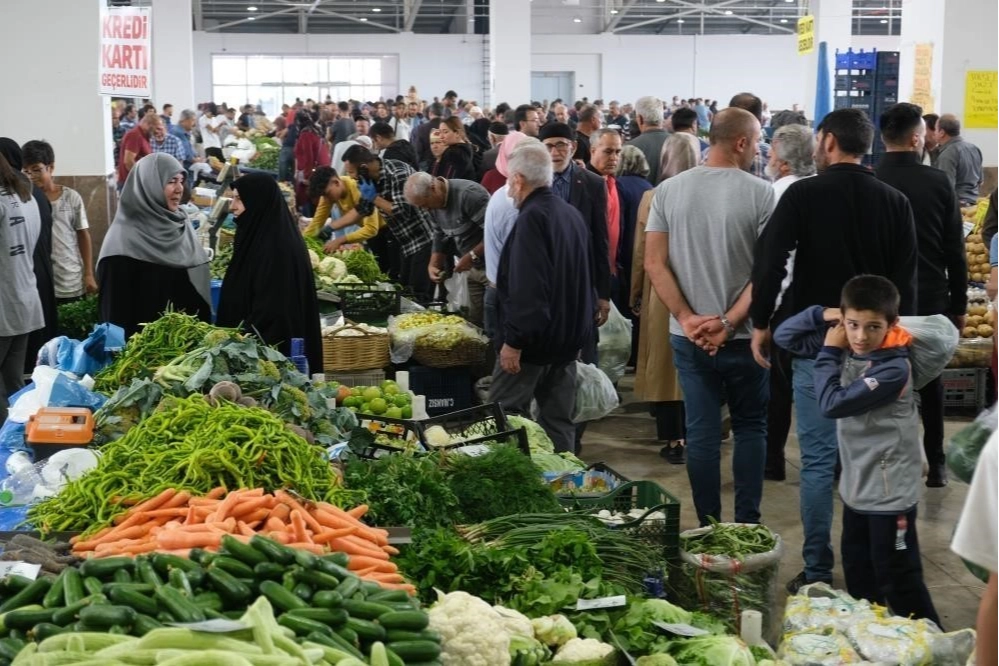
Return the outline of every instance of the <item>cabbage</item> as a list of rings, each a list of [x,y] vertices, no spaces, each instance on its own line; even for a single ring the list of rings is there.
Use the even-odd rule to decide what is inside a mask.
[[[548,435],[540,425],[529,419],[515,415],[507,415],[507,421],[511,428],[516,429],[523,427],[526,429],[530,450],[532,454],[537,452],[550,453],[554,453],[554,444]]]
[[[534,636],[543,643],[550,646],[560,646],[577,637],[576,627],[563,615],[553,615],[532,619],[531,623],[533,628]]]
[[[553,453],[536,452],[532,452],[531,459],[542,472],[553,472],[557,473],[581,471],[585,469],[585,463],[572,454],[565,452],[557,454]]]
[[[677,662],[672,657],[667,654],[660,653],[652,655],[642,656],[637,659],[636,666],[678,666]]]
[[[679,663],[691,666],[755,666],[756,661],[748,647],[739,639],[733,636],[723,635],[708,635],[704,636],[680,639],[668,642],[665,650]]]

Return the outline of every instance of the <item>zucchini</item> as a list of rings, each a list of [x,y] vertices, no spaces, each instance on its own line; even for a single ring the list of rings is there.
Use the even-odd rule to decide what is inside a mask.
[[[320,622],[328,626],[333,627],[339,626],[345,623],[349,616],[343,609],[310,608],[291,609],[287,614],[297,617],[303,617]]]
[[[119,556],[118,557],[96,558],[91,558],[84,561],[79,567],[81,575],[86,578],[91,576],[100,579],[110,579],[118,569],[124,569],[130,571],[137,565],[138,557],[134,561],[132,557]]]
[[[191,585],[184,571],[180,569],[171,569],[168,576],[169,585],[177,589],[185,596],[189,598],[193,597],[194,595]]]
[[[14,638],[7,637],[7,638],[0,639],[0,658],[9,661],[7,662],[14,660],[25,646],[25,641]]]
[[[227,554],[251,568],[256,565],[268,561],[270,558],[260,550],[242,542],[230,535],[226,535],[222,537],[222,547]]]
[[[320,558],[324,561],[328,561],[345,568],[349,563],[349,557],[346,553],[340,552],[334,552]]]
[[[330,590],[320,590],[314,594],[310,603],[314,607],[330,609],[335,608],[339,608],[342,606],[343,598],[338,592]]]
[[[347,569],[345,565],[341,565],[331,560],[323,558],[320,558],[317,563],[316,569],[324,573],[326,573],[335,577],[342,581],[347,578],[356,576],[357,575]]]
[[[103,585],[98,578],[91,576],[86,576],[83,580],[83,589],[87,595],[103,594]]]
[[[383,615],[398,613],[387,606],[381,604],[365,601],[359,601],[351,599],[345,599],[342,604],[342,608],[348,612],[351,617],[369,620],[379,619]],[[415,628],[408,626],[397,626],[394,628]],[[415,627],[417,629],[425,628],[426,622],[423,626]],[[420,613],[423,618],[426,618],[426,614]],[[385,625],[387,629],[389,625]]]
[[[335,590],[337,592],[346,600],[352,597],[360,588],[361,583],[360,578],[353,574],[344,578]]]
[[[125,569],[117,569],[112,576],[113,582],[122,583],[130,583],[134,581],[129,571]]]
[[[386,636],[385,628],[380,625],[373,622],[355,617],[349,617],[345,626],[356,633],[360,641],[365,642],[384,640]]]
[[[284,565],[291,565],[295,560],[295,550],[281,544],[256,534],[249,541],[249,545],[266,557],[268,561]]]
[[[253,578],[255,575],[254,569],[250,566],[239,560],[232,557],[219,555],[212,562],[209,568],[218,568],[229,573],[238,578]]]
[[[34,607],[31,609],[23,609],[9,611],[3,617],[4,626],[8,629],[13,629],[27,631],[36,625],[42,623],[51,623],[55,609],[45,609],[38,607]]]
[[[436,643],[429,641],[401,641],[392,643],[387,646],[390,649],[407,663],[417,661],[432,661],[438,658],[441,653],[441,647]]]
[[[66,626],[78,620],[79,612],[84,608],[94,603],[106,601],[106,597],[102,594],[85,597],[75,603],[55,610],[51,621],[55,624],[61,626]]]
[[[157,600],[176,621],[185,623],[205,621],[206,617],[203,611],[177,589],[169,586],[162,586],[156,589],[155,595]]]
[[[264,562],[253,567],[254,576],[258,579],[263,580],[280,580],[286,571],[285,566],[272,562]]]
[[[387,628],[386,642],[391,643],[405,641],[413,641],[424,640],[425,636],[421,632],[402,629]]]
[[[111,591],[116,589],[129,591],[142,594],[151,594],[155,591],[156,586],[143,583],[136,583],[105,583],[102,587],[103,594],[110,596]]]
[[[369,661],[371,666],[390,666],[389,660],[385,645],[380,641],[376,641],[371,645]]]
[[[376,593],[382,590],[381,585],[377,583],[372,581],[362,580],[360,590],[364,594],[365,598],[369,595]]]
[[[406,665],[403,659],[393,651],[386,646],[386,652],[388,661],[390,666],[406,666]]]
[[[156,571],[151,561],[147,558],[141,556],[135,559],[134,565],[137,579],[141,582],[153,585],[158,587],[164,584],[164,581]]]
[[[283,586],[273,581],[263,581],[260,585],[260,592],[277,608],[283,611],[289,611],[293,609],[307,608],[309,606],[303,600],[284,588]]]
[[[64,572],[65,576],[64,581],[64,602],[65,606],[69,606],[78,602],[84,598],[84,591],[82,577],[78,569],[69,566]]]
[[[324,623],[305,617],[293,615],[287,613],[282,615],[278,619],[278,624],[294,631],[297,636],[307,636],[312,633],[332,634],[331,628]]]
[[[399,629],[417,632],[427,628],[429,625],[429,617],[425,612],[413,610],[414,611],[391,611],[377,616],[379,623],[387,629]],[[344,607],[352,616],[355,615],[346,601]],[[349,602],[353,604],[357,602]]]
[[[116,604],[130,607],[139,613],[147,615],[155,615],[158,611],[158,605],[155,599],[140,593],[125,588],[117,587],[112,587],[109,593],[110,600]]]
[[[29,637],[36,642],[41,642],[50,637],[68,630],[65,628],[45,621],[34,626],[29,632]]]
[[[313,595],[313,591],[311,587],[304,583],[297,583],[292,590],[293,594],[306,602],[310,601]]]
[[[299,549],[295,549],[295,562],[304,569],[314,569],[318,562],[319,557],[308,551]]]
[[[208,610],[221,611],[225,608],[221,596],[215,592],[202,592],[194,596],[192,600],[196,605],[206,611]]]
[[[382,603],[394,602],[401,603],[410,603],[412,598],[405,590],[382,590],[366,597],[368,601]]]
[[[357,632],[348,626],[345,625],[334,629],[334,633],[351,645],[358,646],[360,645],[360,640]]]
[[[217,554],[205,550],[201,548],[193,548],[189,554],[189,559],[203,567],[207,567]]]
[[[39,578],[34,581],[9,598],[0,605],[0,613],[4,613],[10,611],[29,605],[41,602],[53,584],[52,578]]]
[[[15,574],[9,574],[0,579],[0,596],[11,596],[19,592],[29,586],[34,581],[26,577]]]
[[[199,564],[194,560],[167,553],[155,553],[150,558],[155,569],[163,575],[168,575],[170,569],[180,569],[187,573],[199,568]]]
[[[202,567],[198,566],[188,571],[184,571],[186,576],[193,589],[197,590],[205,585],[206,572]]]
[[[51,586],[43,598],[42,603],[43,607],[48,608],[54,608],[62,606],[64,594],[63,590],[64,588],[65,574],[68,569],[64,569],[55,579]]]
[[[363,659],[363,653],[357,648],[356,643],[349,642],[336,632],[324,633],[314,632],[307,636],[308,640],[322,645],[346,652],[356,658]]]
[[[311,586],[317,590],[334,590],[339,586],[340,582],[337,578],[329,574],[314,570],[300,570],[294,573],[297,581],[303,582]]]
[[[143,636],[152,630],[162,628],[164,625],[157,620],[152,616],[139,613],[132,625],[132,635],[139,637]]]
[[[247,585],[238,580],[230,574],[220,569],[214,568],[210,568],[207,572],[207,577],[215,591],[217,591],[226,603],[235,606],[246,603],[251,595],[251,590]]]
[[[107,629],[117,626],[131,626],[137,616],[137,612],[131,607],[122,605],[114,606],[99,606],[91,605],[81,609],[79,617],[81,622],[88,626]]]

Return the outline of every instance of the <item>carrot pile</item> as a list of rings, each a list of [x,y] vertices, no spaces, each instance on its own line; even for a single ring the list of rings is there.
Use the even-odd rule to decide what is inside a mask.
[[[156,496],[135,506],[115,519],[115,524],[84,539],[72,538],[73,553],[79,557],[131,556],[154,551],[187,556],[193,548],[216,551],[227,534],[245,542],[259,534],[291,547],[319,554],[335,551],[349,555],[348,568],[362,578],[390,587],[409,588],[390,557],[399,551],[388,544],[388,531],[363,524],[361,518],[369,509],[365,504],[346,510],[325,502],[303,502],[281,489],[269,495],[262,489],[228,491],[220,486],[203,497],[193,497],[187,492],[168,489]]]

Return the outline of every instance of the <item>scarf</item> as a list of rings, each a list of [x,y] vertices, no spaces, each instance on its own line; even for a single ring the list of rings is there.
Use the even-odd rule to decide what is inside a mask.
[[[170,267],[186,269],[191,283],[206,303],[211,303],[209,262],[208,258],[183,210],[170,211],[167,207],[163,191],[168,181],[179,173],[185,173],[182,165],[173,157],[164,153],[153,153],[139,160],[129,174],[121,193],[117,212],[104,240],[98,262],[110,256],[126,256],[137,260]]]

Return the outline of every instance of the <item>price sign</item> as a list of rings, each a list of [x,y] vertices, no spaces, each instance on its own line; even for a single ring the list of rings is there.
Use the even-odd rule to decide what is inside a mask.
[[[797,22],[797,51],[799,55],[805,55],[814,52],[815,23],[814,16],[809,15],[799,18]]]
[[[964,128],[994,129],[998,127],[997,117],[999,113],[999,79],[996,71],[966,71],[964,122]]]

